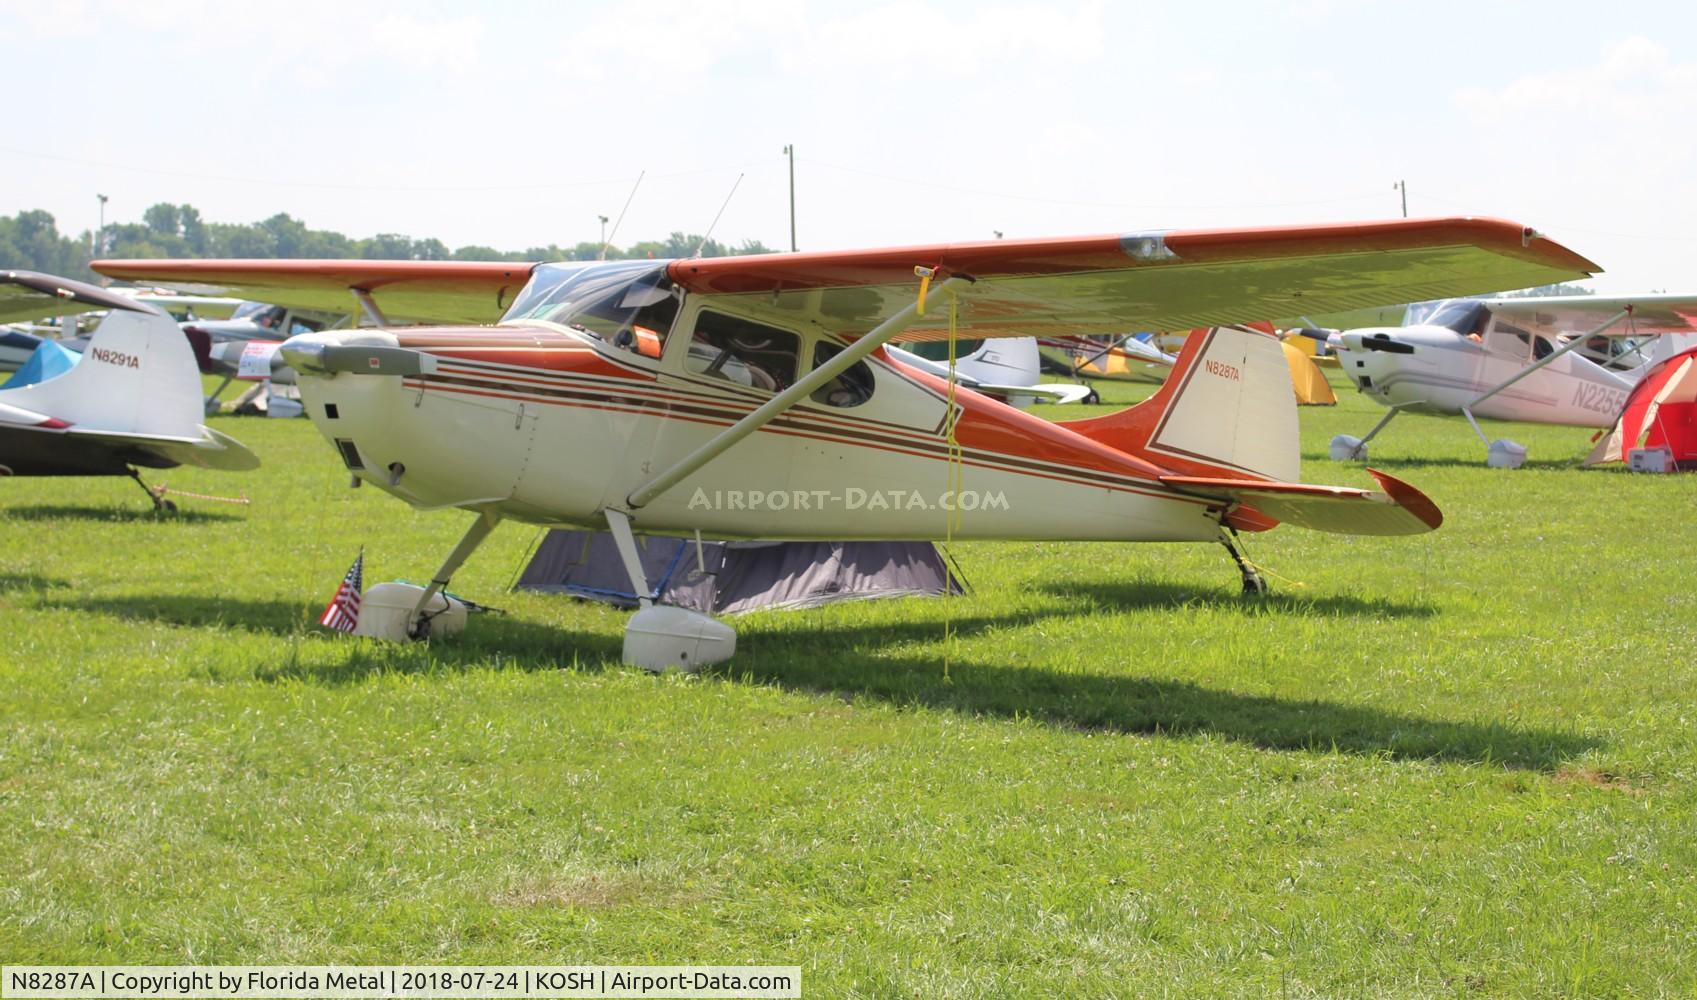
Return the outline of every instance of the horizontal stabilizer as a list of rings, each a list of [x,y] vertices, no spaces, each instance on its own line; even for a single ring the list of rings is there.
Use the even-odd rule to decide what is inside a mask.
[[[1434,503],[1416,488],[1379,471],[1368,469],[1383,492],[1340,487],[1262,481],[1183,476],[1161,476],[1162,483],[1191,494],[1232,500],[1276,521],[1324,532],[1359,535],[1398,535],[1417,534],[1435,530],[1442,524],[1443,515]]]
[[[988,383],[981,383],[972,387],[977,391],[1003,399],[1010,397],[1025,396],[1033,397],[1039,402],[1061,405],[1082,402],[1092,391],[1089,386],[1076,384],[1042,383],[1031,385],[1007,385]]]
[[[247,471],[260,467],[259,457],[234,438],[211,428],[201,426],[202,437],[173,437],[134,433],[69,428],[65,432],[69,437],[95,441],[151,453],[178,465],[187,465],[223,471]]]

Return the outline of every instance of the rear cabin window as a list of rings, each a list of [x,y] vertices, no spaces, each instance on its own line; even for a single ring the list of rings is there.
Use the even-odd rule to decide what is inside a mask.
[[[834,407],[847,408],[858,406],[869,400],[873,392],[875,381],[873,372],[865,362],[861,361],[851,366],[831,381],[812,393],[810,398],[817,403]],[[815,346],[812,366],[817,369],[845,349],[837,345],[823,342]]]
[[[740,318],[705,310],[698,315],[685,366],[688,371],[771,392],[779,392],[795,382],[801,341],[795,333]]]

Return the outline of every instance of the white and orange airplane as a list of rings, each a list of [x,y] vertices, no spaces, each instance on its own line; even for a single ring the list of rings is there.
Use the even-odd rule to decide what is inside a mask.
[[[636,555],[634,532],[779,539],[1051,539],[1222,543],[1238,564],[1246,592],[1266,589],[1233,542],[1236,534],[1288,523],[1326,532],[1393,536],[1431,531],[1443,520],[1436,506],[1416,489],[1375,471],[1376,490],[1301,484],[1297,418],[1287,365],[1274,337],[1228,324],[1244,319],[1521,287],[1589,275],[1597,266],[1518,223],[1462,218],[1237,230],[1185,231],[705,259],[538,264],[346,261],[100,261],[95,269],[115,278],[206,288],[306,308],[339,308],[351,293],[379,327],[305,334],[284,344],[311,418],[356,476],[420,508],[462,507],[476,518],[405,618],[405,633],[422,636],[452,574],[501,520],[611,528],[637,593],[651,593]],[[1170,379],[1146,402],[1110,415],[1053,424],[891,359],[888,341],[1210,328],[1188,340]],[[731,655],[735,633],[702,614],[645,602],[626,628],[625,658],[651,668],[695,668]],[[487,324],[496,326],[393,327],[392,316]]]

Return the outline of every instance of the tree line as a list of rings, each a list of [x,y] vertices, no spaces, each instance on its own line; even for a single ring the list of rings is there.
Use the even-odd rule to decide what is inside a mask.
[[[51,212],[27,209],[14,216],[0,216],[0,268],[36,270],[86,280],[96,280],[87,264],[97,258],[355,258],[362,259],[539,261],[592,260],[602,256],[601,244],[585,241],[566,248],[553,243],[517,251],[500,251],[482,244],[450,248],[439,239],[417,239],[401,234],[383,234],[361,239],[311,227],[283,212],[257,223],[235,224],[206,221],[192,205],[159,203],[144,211],[141,223],[109,223],[101,233],[86,231],[74,236],[61,233]],[[758,240],[746,240],[735,246],[674,230],[665,241],[649,240],[622,247],[607,247],[607,259],[691,257],[699,244],[702,257],[774,252]]]

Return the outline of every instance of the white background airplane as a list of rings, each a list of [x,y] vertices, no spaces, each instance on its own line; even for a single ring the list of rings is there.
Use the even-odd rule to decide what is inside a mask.
[[[637,558],[633,532],[773,539],[1053,539],[1222,543],[1238,564],[1247,591],[1265,587],[1234,545],[1235,533],[1289,524],[1344,534],[1414,534],[1438,527],[1442,514],[1416,489],[1376,472],[1377,491],[1301,484],[1295,402],[1282,349],[1271,335],[1229,327],[1190,337],[1172,377],[1145,403],[1105,416],[1053,424],[895,361],[883,347],[892,339],[982,338],[1213,327],[1236,319],[1545,283],[1594,272],[1597,266],[1518,224],[1477,218],[1244,230],[1177,231],[827,253],[520,266],[461,262],[101,261],[95,269],[118,278],[273,288],[265,297],[321,308],[352,293],[457,320],[506,309],[497,328],[365,329],[300,335],[284,344],[313,421],[355,475],[419,508],[462,507],[476,519],[396,630],[396,637],[429,632],[425,608],[501,519],[611,528],[637,593],[651,594]],[[730,655],[735,633],[718,621],[677,608],[644,606],[626,628],[626,659],[648,667],[695,667]],[[632,344],[638,328],[656,334],[653,356]]]
[[[159,309],[87,284],[32,272],[0,273],[0,317],[29,309],[109,310],[92,335],[83,355],[71,368],[37,382],[0,389],[0,474],[23,476],[129,476],[144,488],[157,508],[171,509],[174,505],[141,481],[138,468],[169,468],[185,464],[234,471],[256,468],[259,460],[238,441],[201,424],[201,383],[192,351],[174,320]],[[41,349],[58,350],[56,343]]]
[[[1367,444],[1400,412],[1462,415],[1486,443],[1490,466],[1516,468],[1525,461],[1525,448],[1513,441],[1488,439],[1476,418],[1600,428],[1612,426],[1630,391],[1656,358],[1671,355],[1697,328],[1697,296],[1655,294],[1629,297],[1562,296],[1447,300],[1410,305],[1403,326],[1355,329],[1330,336],[1343,372],[1361,392],[1391,409],[1362,439],[1342,434],[1332,441],[1332,457],[1341,460],[1367,458]]]
[[[1042,383],[1040,357],[1036,337],[996,339],[957,346],[953,375],[960,384],[1023,409],[1039,401],[1058,404],[1078,403],[1094,394],[1088,386],[1075,383],[1064,384]],[[912,350],[892,345],[886,349],[895,360],[946,379],[950,374],[946,344],[923,343],[912,345]]]

